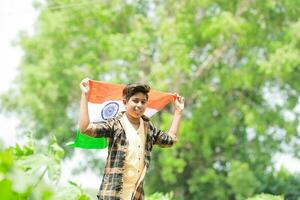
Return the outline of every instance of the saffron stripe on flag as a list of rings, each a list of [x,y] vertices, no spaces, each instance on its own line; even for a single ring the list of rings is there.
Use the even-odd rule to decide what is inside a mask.
[[[89,84],[90,90],[89,96],[88,97],[88,101],[91,103],[98,103],[96,104],[102,103],[106,101],[113,100],[118,100],[122,101],[122,91],[125,86],[126,85],[108,83],[100,81],[93,81],[91,80]],[[161,92],[155,90],[151,90],[149,93],[149,97],[147,105],[148,108],[151,108],[156,110],[159,111],[174,99],[174,94]]]
[[[103,121],[115,116],[120,112],[125,110],[122,100],[123,100],[122,93],[123,89],[125,85],[116,84],[99,81],[90,80],[89,83],[88,109],[89,114],[90,122],[98,122]],[[147,103],[147,107],[144,114],[148,117],[152,116],[163,108],[175,98],[174,94],[159,92],[160,91],[151,90],[149,94],[149,98]],[[102,149],[107,147],[107,142],[106,138],[94,138],[81,133],[78,131],[74,142],[67,144],[70,146],[79,148],[90,149]]]

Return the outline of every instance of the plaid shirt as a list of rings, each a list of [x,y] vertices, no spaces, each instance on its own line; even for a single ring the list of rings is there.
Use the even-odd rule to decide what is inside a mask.
[[[121,119],[123,112],[118,115],[114,118],[108,120],[104,122],[91,123],[84,133],[93,137],[106,137],[108,140],[108,155],[105,168],[104,174],[98,195],[99,200],[120,200],[120,195],[122,191],[123,183],[123,176],[125,160],[126,155],[128,147],[128,141],[126,141],[126,136],[125,131],[123,127]],[[145,156],[145,166],[148,168],[150,161],[152,148],[154,144],[164,147],[172,146],[176,142],[176,138],[174,138],[162,131],[156,128],[146,116],[142,116],[143,120],[144,120],[146,133]],[[133,200],[144,200],[143,182],[142,180],[138,187]]]

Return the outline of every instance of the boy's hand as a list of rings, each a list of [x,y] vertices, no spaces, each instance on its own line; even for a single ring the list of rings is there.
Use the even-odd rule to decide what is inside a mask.
[[[88,94],[89,90],[89,80],[91,79],[87,78],[85,78],[80,82],[80,86],[81,90],[84,94]]]
[[[184,97],[181,96],[176,93],[175,92],[176,98],[174,102],[174,105],[175,111],[181,113],[184,108],[184,101],[185,103]]]

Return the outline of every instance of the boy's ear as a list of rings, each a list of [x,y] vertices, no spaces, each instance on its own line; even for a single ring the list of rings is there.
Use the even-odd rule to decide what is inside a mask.
[[[127,101],[124,97],[123,100],[122,100],[124,105],[126,105]]]

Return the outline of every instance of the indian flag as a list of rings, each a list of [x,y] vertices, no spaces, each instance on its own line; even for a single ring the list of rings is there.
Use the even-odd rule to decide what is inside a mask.
[[[120,112],[125,110],[122,100],[122,91],[125,86],[126,85],[108,83],[100,81],[89,80],[89,86],[88,107],[90,122],[100,122],[111,118],[116,116]],[[160,91],[150,90],[149,97],[145,114],[148,118],[152,116],[163,108],[175,98],[174,94],[159,92]],[[77,132],[75,141],[68,145],[74,147],[88,149],[101,149],[107,147],[106,138],[94,138]]]

